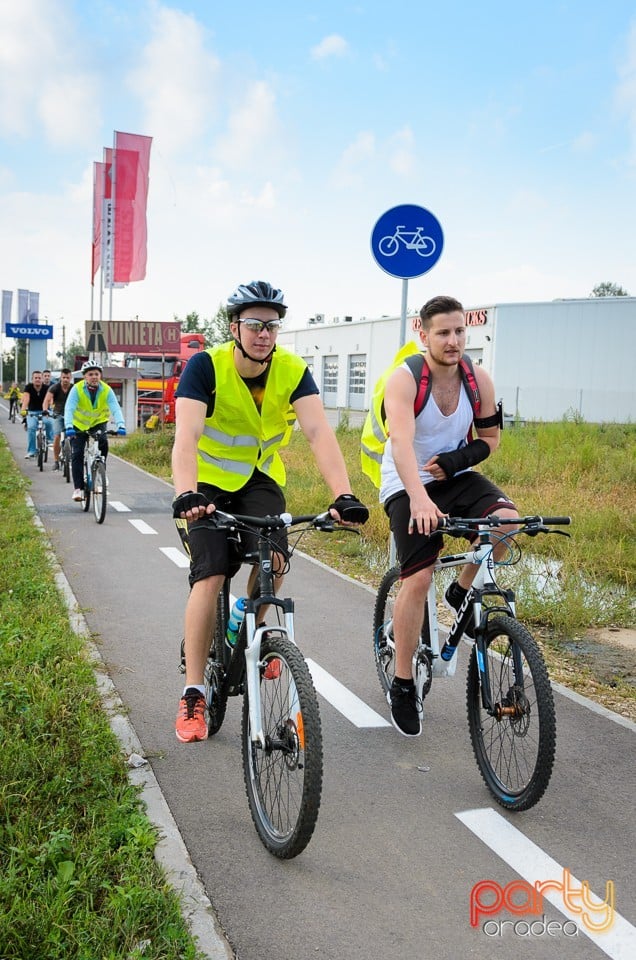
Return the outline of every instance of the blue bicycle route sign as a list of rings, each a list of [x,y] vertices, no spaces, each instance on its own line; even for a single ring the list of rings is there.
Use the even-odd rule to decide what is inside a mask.
[[[435,264],[441,255],[444,241],[442,228],[436,217],[425,208],[407,204],[391,208],[378,219],[372,232],[371,247],[374,258],[380,267],[389,274],[397,278],[408,279],[418,277],[429,271]]]

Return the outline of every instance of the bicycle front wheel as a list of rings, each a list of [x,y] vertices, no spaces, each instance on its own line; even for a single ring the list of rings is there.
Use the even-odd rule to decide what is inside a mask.
[[[107,504],[106,468],[104,462],[100,460],[96,460],[93,464],[92,471],[92,486],[93,508],[96,522],[99,524],[103,523],[106,514]]]
[[[62,465],[63,476],[66,482],[70,484],[71,474],[71,458],[70,441],[65,438],[62,448]]]
[[[88,462],[85,458],[83,467],[84,481],[84,487],[82,493],[82,508],[84,512],[88,512],[90,506],[91,496],[91,489],[92,479],[91,472],[89,468]]]
[[[224,673],[224,646],[227,622],[229,614],[226,587],[219,592],[217,603],[216,622],[213,638],[204,673],[205,695],[207,714],[208,735],[212,736],[218,732],[223,723],[226,711],[227,701],[227,695],[222,688],[222,684]]]
[[[38,431],[37,438],[37,462],[39,470],[42,472],[44,468],[45,455],[43,439],[42,435]]]
[[[322,785],[322,733],[317,699],[307,664],[296,646],[285,638],[266,638],[261,645],[262,662],[260,687],[261,713],[260,718],[265,739],[264,747],[252,742],[247,690],[244,696],[242,730],[244,777],[252,818],[261,841],[272,854],[282,859],[292,859],[304,850],[314,831],[320,805]]]
[[[541,652],[535,640],[524,626],[510,616],[492,617],[487,627],[486,646],[486,663],[493,711],[483,709],[476,645],[472,650],[467,677],[467,706],[470,737],[476,761],[486,785],[497,802],[506,809],[517,811],[525,810],[536,804],[543,795],[550,780],[555,755],[556,723],[553,696],[548,674]]]

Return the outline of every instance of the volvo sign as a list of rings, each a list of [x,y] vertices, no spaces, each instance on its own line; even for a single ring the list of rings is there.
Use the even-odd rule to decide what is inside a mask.
[[[53,339],[53,325],[27,324],[16,324],[6,323],[6,332],[7,336],[17,339]]]

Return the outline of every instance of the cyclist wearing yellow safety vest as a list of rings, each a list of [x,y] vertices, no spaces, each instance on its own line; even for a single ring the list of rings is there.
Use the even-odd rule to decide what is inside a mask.
[[[65,432],[71,443],[72,460],[71,464],[74,488],[72,500],[81,501],[84,484],[83,469],[84,449],[90,432],[97,434],[99,449],[105,460],[109,449],[106,430],[109,419],[113,419],[118,427],[117,433],[123,437],[126,433],[124,416],[113,390],[101,380],[102,368],[96,361],[87,360],[80,369],[85,379],[75,384],[69,392],[64,409]]]
[[[287,308],[281,291],[260,280],[237,287],[226,304],[232,340],[191,357],[179,381],[176,405],[176,434],[171,459],[176,494],[172,516],[189,521],[190,567],[190,593],[185,612],[186,683],[177,714],[176,735],[181,742],[206,740],[204,669],[216,612],[217,598],[225,576],[234,574],[241,562],[229,550],[226,532],[212,529],[197,521],[216,509],[256,516],[281,513],[286,509],[283,488],[287,475],[278,451],[288,443],[296,420],[307,438],[318,467],[335,498],[329,509],[345,522],[365,523],[369,511],[352,493],[346,467],[334,433],[327,421],[317,386],[303,359],[276,345],[276,337]],[[273,552],[274,571],[282,571],[282,554]],[[283,549],[287,545],[284,531],[273,538]],[[254,584],[258,570],[252,568],[248,589]],[[277,575],[277,590],[283,578]]]

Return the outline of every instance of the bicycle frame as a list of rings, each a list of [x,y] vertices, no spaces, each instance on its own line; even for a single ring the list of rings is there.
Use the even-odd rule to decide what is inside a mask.
[[[488,658],[484,656],[483,646],[487,621],[494,613],[504,613],[516,618],[515,596],[513,591],[500,588],[495,579],[495,562],[490,530],[480,527],[478,545],[466,551],[438,558],[433,569],[433,575],[427,596],[426,605],[429,647],[432,659],[432,677],[453,677],[456,671],[457,663],[456,651],[467,621],[472,611],[475,627],[475,641],[478,651],[477,661],[480,674],[482,701],[485,710],[492,712],[488,671]],[[474,563],[478,568],[471,588],[454,620],[444,645],[440,649],[435,573],[448,567],[461,566]],[[506,604],[484,607],[483,600],[487,596],[498,596]],[[522,685],[522,674],[519,663],[514,665],[518,674],[518,682]],[[420,678],[420,688],[424,681]],[[419,688],[418,695],[423,693]]]
[[[259,597],[247,600],[245,618],[236,643],[229,658],[223,683],[228,694],[239,693],[243,677],[247,684],[251,734],[253,742],[265,749],[265,738],[261,722],[260,679],[261,644],[264,633],[276,633],[294,643],[294,602],[291,598],[281,599],[275,595],[273,587],[274,573],[270,552],[271,548],[267,537],[260,533],[258,545],[259,580]],[[263,606],[275,606],[284,613],[284,625],[256,627],[258,610]],[[227,611],[231,609],[236,599],[229,589],[230,580],[226,580],[222,589],[227,590]],[[250,555],[245,558],[248,563],[255,555]]]

